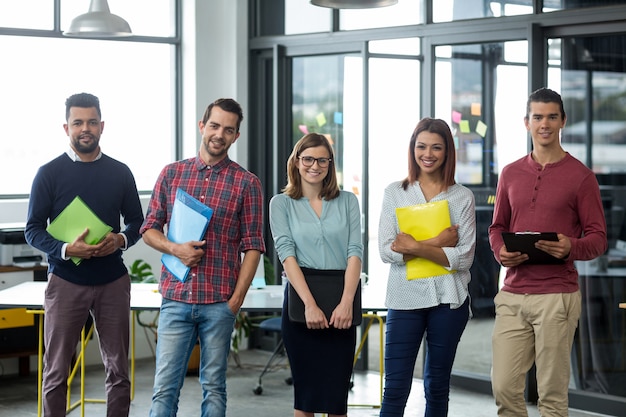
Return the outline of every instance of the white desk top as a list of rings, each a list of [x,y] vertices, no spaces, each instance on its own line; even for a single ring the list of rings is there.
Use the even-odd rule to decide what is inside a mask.
[[[39,281],[31,281],[22,283],[4,290],[0,291],[0,308],[10,308],[23,307],[31,309],[42,309],[47,282]],[[242,306],[243,311],[281,311],[282,307],[284,290],[282,285],[269,285],[261,289],[250,288]],[[157,290],[158,284],[151,284],[131,283],[131,298],[130,302],[132,310],[159,310],[161,303],[161,296]],[[362,297],[364,311],[382,311],[386,310],[379,294],[367,291],[367,287],[364,287]]]
[[[22,283],[4,290],[0,291],[0,308],[8,308],[23,307],[31,309],[42,309],[47,282],[33,281]],[[282,286],[268,286],[262,289],[250,289],[243,304],[242,309],[249,311],[258,310],[268,311],[281,310],[283,298]],[[131,283],[131,309],[136,310],[158,310],[161,305],[161,296],[157,289],[159,284],[151,284]]]

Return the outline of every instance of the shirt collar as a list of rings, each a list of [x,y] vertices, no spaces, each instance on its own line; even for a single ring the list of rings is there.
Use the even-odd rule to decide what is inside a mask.
[[[70,147],[66,153],[68,153],[67,154],[73,162],[83,162],[80,158],[71,147]],[[94,161],[99,160],[102,156],[102,152],[100,151],[99,153],[94,160]]]
[[[216,164],[210,166],[205,163],[201,158],[199,154],[196,156],[195,165],[197,170],[200,171],[207,169],[216,170],[220,170],[227,166],[230,162],[230,160],[228,156],[227,156],[222,160]]]

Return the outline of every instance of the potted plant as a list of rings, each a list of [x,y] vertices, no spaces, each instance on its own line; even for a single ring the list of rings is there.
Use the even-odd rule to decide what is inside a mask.
[[[128,267],[128,272],[132,283],[157,283],[158,281],[153,272],[150,264],[141,259],[137,259]],[[136,312],[137,323],[141,326],[154,332],[156,337],[156,331],[158,324],[158,312],[149,319],[151,320],[145,321],[141,318],[141,314],[148,312],[144,310],[140,310]]]

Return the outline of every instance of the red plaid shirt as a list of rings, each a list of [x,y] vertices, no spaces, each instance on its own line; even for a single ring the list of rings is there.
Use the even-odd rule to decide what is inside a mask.
[[[170,218],[177,188],[182,189],[214,210],[206,234],[205,256],[197,267],[192,267],[186,280],[183,284],[162,266],[159,288],[163,297],[177,301],[195,304],[205,304],[228,301],[234,291],[241,264],[241,253],[250,250],[266,251],[263,236],[263,196],[260,179],[227,157],[215,165],[207,166],[199,156],[167,165],[161,172],[152,194],[146,217],[141,229],[142,233],[151,228],[163,231]]]

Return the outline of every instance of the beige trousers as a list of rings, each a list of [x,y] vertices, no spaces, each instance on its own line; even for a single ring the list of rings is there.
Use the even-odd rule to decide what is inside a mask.
[[[528,415],[524,395],[526,374],[534,362],[537,370],[538,408],[542,416],[561,417],[568,416],[568,388],[570,376],[570,357],[574,334],[577,327],[581,311],[581,296],[580,291],[573,293],[539,294],[515,294],[501,290],[495,297],[496,316],[492,339],[492,388],[499,416],[523,417]]]

